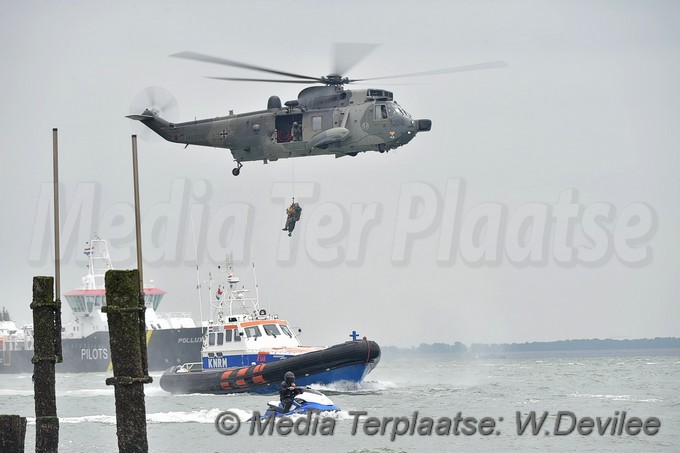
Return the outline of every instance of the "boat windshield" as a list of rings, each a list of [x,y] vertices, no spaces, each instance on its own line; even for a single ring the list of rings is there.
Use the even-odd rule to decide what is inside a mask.
[[[276,336],[280,335],[280,333],[276,325],[277,324],[265,324],[263,326],[266,334],[272,336],[276,337]]]
[[[288,326],[284,325],[280,325],[280,327],[284,334],[290,337],[291,339],[293,336],[293,335]]]
[[[244,329],[247,336],[249,338],[257,337],[262,336],[261,332],[258,326],[249,326],[251,327],[247,327]]]

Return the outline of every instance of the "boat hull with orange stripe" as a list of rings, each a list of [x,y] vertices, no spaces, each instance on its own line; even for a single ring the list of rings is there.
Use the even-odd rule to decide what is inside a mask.
[[[164,372],[160,380],[160,385],[163,390],[175,394],[199,393],[212,394],[224,394],[248,392],[265,394],[277,392],[285,373],[291,370],[296,376],[296,384],[302,386],[317,384],[328,384],[339,381],[360,382],[379,362],[381,353],[379,345],[375,341],[365,340],[344,342],[321,350],[310,352],[270,362],[255,364],[250,366],[205,370],[201,368],[191,371],[179,366],[173,367]]]

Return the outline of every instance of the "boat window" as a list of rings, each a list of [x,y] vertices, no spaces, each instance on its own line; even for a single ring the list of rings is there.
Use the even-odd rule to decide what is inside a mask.
[[[266,333],[268,335],[276,337],[276,336],[280,335],[280,333],[276,325],[274,324],[265,324],[263,326]]]
[[[284,334],[292,338],[293,336],[289,328],[285,325],[281,325],[280,327]]]
[[[215,344],[215,333],[210,333],[209,336],[209,340],[208,342],[209,346],[214,346]]]
[[[227,342],[231,342],[232,340],[232,335],[233,329],[228,329],[224,331],[225,335],[225,341]]]
[[[241,333],[237,332],[239,331],[234,330],[234,341],[238,342],[241,341]]]
[[[217,335],[217,345],[223,345],[224,343],[224,333],[222,332],[218,332]]]
[[[247,327],[244,329],[247,336],[249,338],[257,337],[262,336],[258,326],[249,326],[251,327]]]

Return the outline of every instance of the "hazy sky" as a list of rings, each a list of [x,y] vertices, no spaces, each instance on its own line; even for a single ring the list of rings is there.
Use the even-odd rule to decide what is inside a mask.
[[[135,123],[125,118],[136,95],[147,86],[164,87],[177,99],[181,121],[263,109],[270,94],[294,100],[301,85],[240,83],[211,80],[204,76],[259,77],[258,73],[168,57],[187,50],[313,76],[331,72],[333,42],[375,42],[381,45],[346,76],[364,78],[504,60],[508,68],[372,83],[371,87],[393,90],[399,104],[415,118],[431,118],[433,128],[394,152],[341,158],[325,157],[246,163],[239,177],[232,177],[233,159],[227,150],[140,140],[141,205],[144,217],[145,276],[167,291],[165,311],[191,311],[199,321],[195,263],[203,280],[232,252],[241,278],[252,283],[251,245],[263,304],[303,329],[304,343],[330,344],[346,340],[353,329],[385,345],[408,346],[436,342],[515,342],[589,338],[632,338],[680,335],[680,152],[680,54],[679,3],[671,1],[365,2],[180,2],[166,1],[112,3],[27,1],[6,3],[0,10],[0,136],[2,204],[0,282],[4,302],[17,322],[29,322],[32,275],[53,275],[51,218],[52,128],[59,128],[63,243],[62,290],[73,289],[85,273],[84,243],[94,233],[109,239],[116,268],[134,268],[131,145]],[[295,194],[304,210],[292,240],[282,232],[285,206]],[[192,224],[197,237],[198,260],[193,247]]]

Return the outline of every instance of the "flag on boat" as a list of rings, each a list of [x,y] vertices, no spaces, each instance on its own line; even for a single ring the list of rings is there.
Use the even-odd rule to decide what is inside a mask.
[[[217,290],[216,297],[217,300],[220,300],[223,294],[222,285],[220,285]]]
[[[84,254],[88,256],[93,252],[93,247],[91,246],[89,242],[85,243],[87,244],[84,251]]]

